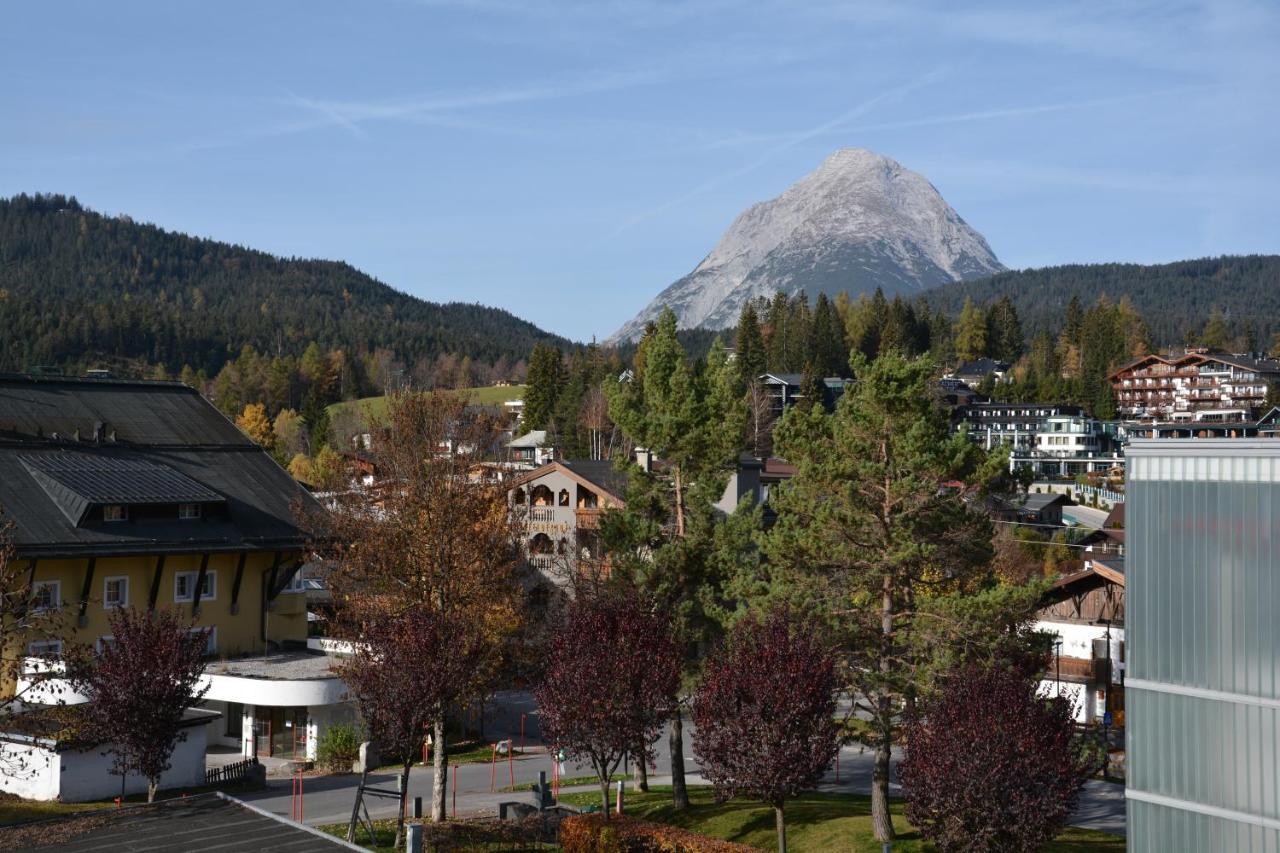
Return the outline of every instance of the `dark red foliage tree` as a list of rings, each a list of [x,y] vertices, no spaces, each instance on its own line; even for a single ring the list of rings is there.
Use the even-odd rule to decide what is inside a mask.
[[[1082,784],[1097,768],[1097,760],[1089,746],[1074,734],[1069,703],[1064,699],[1038,697],[1034,677],[1018,670],[971,664],[947,678],[942,689],[920,709],[918,718],[908,723],[906,756],[898,767],[909,820],[943,851],[1036,851],[1056,836],[1075,807]]]
[[[108,617],[112,640],[96,650],[81,647],[68,654],[68,677],[74,688],[87,698],[84,735],[106,746],[113,759],[112,773],[120,775],[122,797],[128,773],[137,773],[148,781],[148,802],[153,802],[161,774],[169,768],[172,751],[186,736],[181,725],[186,710],[201,700],[208,687],[201,684],[208,635],[172,610],[147,611],[121,607]]]
[[[836,654],[816,625],[783,607],[771,611],[762,622],[750,615],[736,625],[724,645],[709,660],[692,709],[696,727],[692,746],[706,776],[714,785],[719,799],[741,796],[762,801],[775,809],[779,853],[786,851],[784,808],[786,799],[814,786],[834,759],[840,746],[840,730],[836,718]]]
[[[545,737],[565,750],[570,757],[588,760],[599,778],[603,811],[607,820],[609,779],[626,753],[644,752],[642,760],[652,761],[652,745],[675,710],[682,656],[672,636],[669,620],[646,595],[628,589],[607,591],[597,598],[576,600],[569,605],[563,622],[551,639],[544,676],[535,693]]]
[[[473,633],[429,606],[411,605],[390,613],[382,606],[367,607],[353,654],[342,668],[342,676],[356,701],[369,735],[381,755],[391,758],[402,767],[396,839],[394,846],[398,847],[404,831],[405,802],[412,763],[421,755],[425,736],[431,724],[440,718],[446,704],[458,697],[476,667],[480,643]],[[349,841],[354,833],[354,821],[349,830]]]

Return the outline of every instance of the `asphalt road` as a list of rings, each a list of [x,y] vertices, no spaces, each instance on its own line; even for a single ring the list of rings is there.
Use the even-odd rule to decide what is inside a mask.
[[[513,800],[529,802],[528,786],[537,781],[539,770],[551,777],[552,759],[537,742],[539,732],[531,698],[522,692],[500,694],[490,713],[486,714],[486,733],[493,737],[513,733],[519,738],[520,715],[525,713],[525,733],[529,752],[493,767],[488,764],[464,764],[452,768],[451,789],[456,787],[456,810],[459,815],[496,813],[499,802]],[[312,777],[304,781],[304,816],[306,824],[346,823],[350,818],[359,777],[353,775]],[[1125,802],[1123,785],[1093,781],[1085,785],[1079,805],[1071,824],[1118,834],[1125,834]],[[869,793],[873,760],[870,752],[858,746],[848,746],[840,752],[838,782],[835,767],[827,775],[819,790]],[[287,779],[271,779],[264,791],[241,795],[242,799],[288,818],[291,812],[291,782]],[[429,809],[433,774],[430,768],[415,767],[410,773],[410,797],[422,796],[425,809]],[[657,744],[659,774],[650,774],[651,784],[669,784],[668,738],[664,735]],[[690,785],[700,782],[691,747],[692,725],[685,723],[685,765]],[[397,808],[394,799],[368,799],[371,817],[394,817]],[[569,763],[563,778],[593,775],[588,766]],[[371,784],[394,790],[394,774],[370,775]],[[512,779],[522,793],[494,793],[491,789],[512,785]],[[890,789],[897,792],[896,782]]]
[[[1096,529],[1100,529],[1108,516],[1110,511],[1097,509],[1081,505],[1064,507],[1064,514],[1075,518],[1082,526]]]

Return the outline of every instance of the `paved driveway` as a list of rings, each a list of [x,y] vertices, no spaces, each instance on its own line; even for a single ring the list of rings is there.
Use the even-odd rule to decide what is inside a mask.
[[[551,775],[551,757],[534,745],[539,734],[531,698],[525,693],[512,692],[501,694],[491,710],[486,713],[486,732],[491,738],[514,732],[518,740],[520,714],[525,714],[525,733],[532,752],[492,768],[487,764],[472,764],[453,767],[457,791],[457,814],[496,813],[499,802],[510,800],[528,801],[528,793],[510,794],[491,793],[491,778],[498,789],[510,784],[512,779],[524,791],[538,779],[539,770]],[[305,781],[305,820],[307,824],[344,823],[350,819],[358,777],[345,775],[309,778]],[[1125,832],[1125,811],[1124,786],[1093,780],[1086,784],[1071,824],[1121,835]],[[826,776],[819,790],[867,794],[870,789],[873,761],[871,752],[858,746],[846,746],[840,754],[838,783],[834,767]],[[243,795],[243,799],[278,814],[289,816],[291,808],[290,781],[272,781],[264,791]],[[410,775],[410,797],[422,796],[425,809],[429,809],[433,774],[429,768],[415,767]],[[690,784],[701,782],[691,750],[691,725],[685,724],[685,762]],[[395,816],[395,800],[369,799],[369,812],[375,818]],[[662,772],[669,769],[666,735],[658,743],[658,767]],[[564,778],[591,775],[589,767],[570,763]],[[382,787],[395,788],[394,774],[370,776],[372,781]],[[669,771],[651,777],[652,784],[670,784]],[[895,781],[890,791],[899,793]]]

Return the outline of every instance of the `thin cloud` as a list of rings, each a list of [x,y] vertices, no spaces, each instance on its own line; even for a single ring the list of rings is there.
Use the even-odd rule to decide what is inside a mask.
[[[761,156],[739,168],[715,177],[674,198],[639,213],[620,224],[610,236],[615,237],[638,224],[657,215],[680,205],[709,190],[761,168],[778,155],[809,140],[827,133],[869,113],[882,103],[899,98],[915,90],[928,85],[942,75],[942,69],[937,69],[912,82],[889,89],[822,123],[808,129],[787,135],[776,145],[764,152]]]

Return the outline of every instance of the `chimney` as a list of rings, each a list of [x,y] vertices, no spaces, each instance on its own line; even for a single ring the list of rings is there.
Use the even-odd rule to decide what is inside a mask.
[[[652,452],[645,448],[637,447],[635,450],[635,459],[636,463],[644,472],[648,473],[652,471]]]

